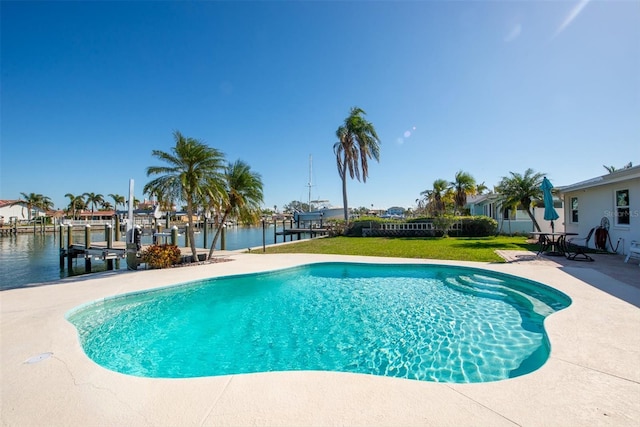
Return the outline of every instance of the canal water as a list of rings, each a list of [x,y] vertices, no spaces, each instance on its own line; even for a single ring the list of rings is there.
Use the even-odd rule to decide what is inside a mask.
[[[68,271],[66,267],[61,271],[59,260],[59,237],[57,233],[50,232],[46,233],[36,232],[0,236],[0,290],[10,289],[30,286],[44,282],[52,282],[71,275],[85,274],[84,259],[80,258],[73,260],[74,266],[72,272]],[[263,227],[238,227],[226,228],[226,250],[236,250],[263,246]],[[266,227],[264,232],[265,238],[264,244],[269,245],[274,243],[274,229],[272,225]],[[106,263],[99,261],[92,261],[92,272],[106,271]],[[91,232],[91,241],[105,241],[104,230]],[[204,233],[196,233],[196,245],[199,249],[204,247]],[[74,242],[84,242],[84,232],[74,233]],[[151,235],[142,235],[142,244],[152,244],[152,239]],[[117,264],[116,268],[127,269],[126,262],[123,258]],[[209,230],[207,237],[210,246],[216,230]],[[184,237],[180,237],[178,242],[179,246],[184,246]],[[282,236],[277,236],[277,243],[282,242]],[[220,237],[216,249],[220,250]]]

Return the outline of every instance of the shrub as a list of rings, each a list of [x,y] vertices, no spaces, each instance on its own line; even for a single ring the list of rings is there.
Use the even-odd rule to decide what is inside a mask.
[[[460,235],[467,237],[484,237],[493,235],[497,232],[498,224],[495,219],[485,216],[468,216],[466,217],[461,217],[462,229]]]
[[[406,220],[392,220],[373,217],[364,219],[362,218],[351,223],[345,233],[346,236],[362,237],[363,233],[363,228],[377,227],[380,223],[390,222],[403,223],[433,223],[434,230],[394,232],[376,232],[376,236],[401,237],[434,237],[446,235],[457,237],[484,237],[493,235],[497,232],[498,225],[497,221],[489,217],[483,216],[468,216],[464,217],[442,216],[433,218],[421,218]]]
[[[147,264],[148,267],[154,269],[168,268],[175,264],[179,263],[181,259],[181,254],[180,250],[176,245],[166,244],[159,245],[153,245],[148,247],[142,254],[142,261]]]
[[[328,236],[333,237],[343,235],[346,233],[346,222],[343,220],[337,220],[333,219],[326,221],[325,226],[329,227],[330,229]]]

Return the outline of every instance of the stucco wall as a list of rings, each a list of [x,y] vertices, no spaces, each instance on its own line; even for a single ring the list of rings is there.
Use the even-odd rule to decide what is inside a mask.
[[[566,232],[577,232],[581,237],[585,237],[592,228],[600,225],[602,218],[608,218],[610,223],[609,236],[614,249],[620,237],[625,241],[621,242],[617,252],[627,254],[632,240],[640,241],[640,179],[634,179],[619,183],[605,184],[580,190],[564,193],[564,217]],[[615,191],[629,188],[630,225],[616,225],[615,210]],[[571,222],[571,197],[578,197],[578,223]],[[590,242],[590,247],[593,247],[593,242]],[[607,250],[613,249],[608,245]]]
[[[11,206],[10,205],[6,206],[0,207],[0,215],[4,217],[4,222],[8,224],[11,217],[17,217],[19,221],[24,221],[28,220],[28,210],[26,206],[20,205],[15,205]],[[32,219],[38,216],[45,215],[41,210],[35,210],[32,215]]]

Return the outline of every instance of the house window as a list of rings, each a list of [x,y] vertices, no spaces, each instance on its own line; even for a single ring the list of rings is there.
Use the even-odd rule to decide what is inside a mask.
[[[578,223],[578,197],[572,197],[571,200],[571,222],[574,223]]]
[[[630,225],[629,189],[625,189],[623,190],[617,190],[615,193],[615,215],[616,213],[615,223],[618,225]]]

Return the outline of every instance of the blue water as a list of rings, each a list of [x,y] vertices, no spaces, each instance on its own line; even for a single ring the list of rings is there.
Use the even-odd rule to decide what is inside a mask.
[[[84,259],[74,260],[74,266],[72,272],[67,271],[66,265],[62,271],[59,266],[59,238],[57,233],[41,233],[22,233],[15,235],[4,235],[0,237],[0,290],[23,287],[38,283],[55,281],[70,275],[85,274]],[[236,250],[263,245],[263,232],[262,227],[228,227],[226,231],[226,250]],[[274,243],[274,229],[271,225],[265,229],[265,241],[267,245]],[[92,266],[92,272],[106,271],[106,264],[101,261],[93,261]],[[103,227],[101,231],[95,231],[91,233],[91,241],[105,241]],[[197,233],[196,238],[196,247],[204,248],[204,233]],[[74,242],[84,242],[84,232],[74,233]],[[143,235],[142,244],[149,244],[153,241],[151,235]],[[126,269],[126,263],[123,259],[116,268]],[[214,233],[209,231],[207,241],[210,246]],[[179,246],[184,246],[184,237],[180,237],[178,242]],[[282,237],[278,235],[277,242],[282,242]],[[220,250],[220,239],[216,247]]]
[[[180,378],[274,371],[311,370],[352,372],[428,381],[461,383],[495,381],[526,374],[539,368],[547,360],[550,347],[543,325],[545,317],[568,306],[571,300],[565,295],[538,283],[477,269],[439,266],[323,263],[267,273],[215,278],[157,290],[112,298],[73,310],[67,318],[77,327],[82,346],[89,357],[106,368],[126,374],[147,377]]]

